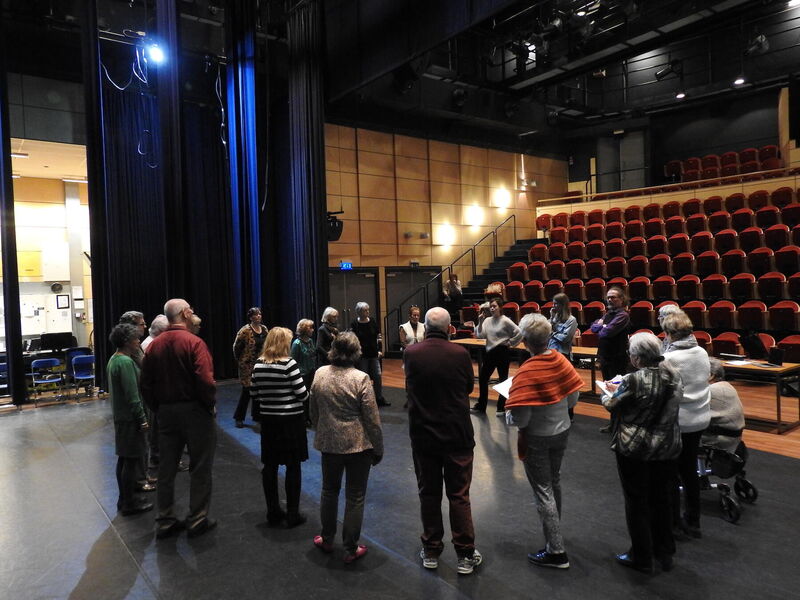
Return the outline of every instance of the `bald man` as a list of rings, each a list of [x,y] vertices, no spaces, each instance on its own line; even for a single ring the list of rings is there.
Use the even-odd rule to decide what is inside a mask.
[[[202,535],[216,526],[216,522],[208,517],[212,487],[212,469],[216,442],[215,409],[215,385],[212,358],[204,341],[191,332],[194,311],[185,299],[171,299],[165,304],[164,311],[170,326],[151,342],[144,359],[141,377],[142,392],[146,402],[158,412],[160,457],[158,475],[158,511],[156,537],[162,539],[176,534],[185,527],[190,537]],[[187,446],[190,459],[190,510],[185,522],[177,518],[174,505],[174,481],[184,446]]]

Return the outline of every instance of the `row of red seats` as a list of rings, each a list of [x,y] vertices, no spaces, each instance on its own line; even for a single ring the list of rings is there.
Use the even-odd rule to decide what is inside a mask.
[[[620,277],[672,275],[679,278],[685,275],[696,274],[702,278],[715,273],[730,277],[747,269],[757,277],[774,270],[788,276],[800,271],[800,246],[791,243],[781,247],[776,251],[764,245],[746,250],[735,248],[721,254],[713,249],[696,254],[688,251],[672,255],[663,252],[649,257],[639,253],[625,259],[623,243],[606,246],[608,259],[596,257],[586,261],[582,258],[573,258],[566,261],[558,258],[547,261],[534,260],[527,264],[520,262],[512,264],[507,270],[507,281],[520,281],[573,278],[587,279],[597,277]]]
[[[681,216],[675,216],[668,219],[655,218],[645,221],[633,220],[625,223],[613,222],[606,225],[594,224],[587,227],[580,225],[574,225],[567,228],[555,227],[550,230],[550,242],[555,243],[606,241],[614,239],[627,239],[660,235],[670,236],[684,234],[691,236],[704,231],[714,234],[730,229],[738,233],[754,227],[764,230],[786,231],[788,236],[789,232],[800,225],[800,204],[793,204],[780,211],[775,207],[764,207],[756,213],[748,208],[740,209],[731,214],[726,211],[719,211],[708,217],[703,214],[692,215],[687,219]]]
[[[792,301],[782,301],[768,307],[761,301],[748,301],[737,308],[731,301],[721,300],[708,307],[702,301],[691,301],[679,306],[691,320],[695,330],[712,329],[737,329],[751,331],[769,330],[776,331],[797,331],[800,317],[800,304]],[[647,328],[657,326],[657,316],[659,307],[670,304],[678,306],[676,301],[668,300],[655,306],[649,301],[637,301],[629,307],[630,320],[632,329]],[[549,318],[553,303],[549,301],[543,304],[532,301],[521,304],[510,301],[503,304],[502,309],[503,314],[516,323],[526,314],[538,312]],[[606,309],[604,302],[594,301],[585,304],[575,301],[570,301],[570,311],[581,326],[588,326],[602,317]],[[464,322],[478,320],[478,305],[464,307],[460,313]]]
[[[726,198],[716,195],[702,200],[695,198],[684,201],[672,201],[664,203],[651,203],[644,206],[632,205],[624,208],[594,209],[589,211],[577,210],[571,213],[562,212],[551,215],[547,213],[540,214],[536,220],[537,230],[548,230],[555,226],[568,227],[572,225],[587,225],[638,220],[647,220],[659,217],[666,219],[675,216],[681,215],[687,218],[695,214],[703,213],[709,216],[724,209],[730,213],[746,207],[756,211],[763,207],[771,205],[781,209],[795,202],[795,191],[790,187],[782,186],[772,191],[758,190],[746,196],[742,193],[729,194]]]
[[[709,250],[714,250],[721,254],[736,249],[750,251],[758,247],[765,246],[776,251],[787,245],[800,245],[800,225],[797,225],[790,231],[787,225],[780,224],[769,227],[765,230],[759,227],[749,227],[739,232],[733,229],[724,229],[714,234],[707,231],[696,232],[690,236],[684,233],[677,233],[669,236],[655,235],[647,237],[635,236],[625,240],[619,237],[608,240],[592,240],[587,243],[580,241],[541,243],[532,246],[528,254],[529,261],[540,260],[544,261],[598,258],[610,258],[616,256],[656,255],[667,253],[675,255],[685,252],[691,252],[696,255]]]
[[[773,302],[784,299],[800,299],[800,270],[788,278],[781,273],[769,272],[756,279],[751,273],[740,272],[730,278],[719,274],[712,274],[701,280],[697,275],[686,275],[676,280],[670,276],[661,276],[652,281],[647,276],[638,276],[629,280],[624,277],[613,277],[609,279],[593,278],[585,282],[580,278],[567,279],[532,280],[523,285],[521,281],[512,281],[506,284],[495,282],[490,285],[495,289],[499,289],[502,300],[520,303],[531,301],[538,302],[549,301],[558,293],[565,293],[574,300],[604,300],[607,288],[614,285],[621,288],[634,300],[668,301],[676,298],[681,301],[700,299],[715,300],[732,299],[740,302],[753,299],[758,299]]]
[[[681,183],[697,183],[699,187],[704,187],[750,181],[756,181],[774,177],[780,177],[784,175],[783,168],[783,161],[778,158],[771,158],[764,161],[751,161],[738,165],[729,165],[722,167],[709,167],[698,170],[684,171],[680,179]],[[719,179],[725,177],[724,181],[706,181]],[[692,189],[694,185],[686,188]]]
[[[779,158],[779,148],[775,145],[764,145],[760,149],[752,148],[747,148],[739,152],[731,151],[719,155],[715,154],[708,154],[701,158],[691,157],[684,160],[672,160],[667,162],[664,167],[664,175],[668,178],[680,178],[682,174],[688,171],[698,171],[708,168],[721,168],[742,165],[753,162],[761,163]]]

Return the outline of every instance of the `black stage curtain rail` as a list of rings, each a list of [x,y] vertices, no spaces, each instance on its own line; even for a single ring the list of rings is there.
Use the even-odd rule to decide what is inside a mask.
[[[183,102],[184,166],[187,172],[184,190],[188,209],[186,217],[187,255],[192,264],[188,300],[202,320],[200,336],[205,340],[214,358],[215,375],[219,379],[236,377],[236,370],[231,349],[236,332],[245,322],[245,315],[240,315],[234,291],[241,283],[241,274],[235,272],[233,266],[233,228],[230,192],[227,177],[228,164],[221,136],[219,107]]]
[[[109,280],[108,297],[100,300],[110,303],[108,313],[115,319],[107,326],[112,327],[125,310],[138,310],[143,312],[148,323],[163,310],[166,286],[165,243],[166,227],[162,196],[161,173],[164,166],[159,163],[160,151],[159,125],[157,99],[151,95],[132,90],[120,91],[107,84],[104,89],[103,119],[106,133],[104,143],[107,165],[106,224],[93,223],[92,227],[104,227],[108,245],[108,260]],[[96,331],[94,335],[95,346],[111,349],[107,338],[110,331]]]

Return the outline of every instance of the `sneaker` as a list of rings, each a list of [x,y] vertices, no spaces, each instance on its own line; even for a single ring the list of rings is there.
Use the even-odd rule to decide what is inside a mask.
[[[471,557],[459,557],[458,561],[457,572],[460,574],[467,575],[472,573],[475,567],[479,566],[482,562],[482,554],[475,548]]]
[[[344,564],[350,564],[363,557],[367,553],[368,549],[365,545],[358,545],[354,553],[345,555],[344,560]]]
[[[428,556],[424,548],[420,550],[419,556],[422,561],[423,567],[427,569],[438,569],[438,556]]]
[[[570,567],[567,555],[565,552],[559,553],[550,553],[545,550],[542,550],[534,554],[528,554],[528,560],[530,563],[538,566],[565,569]]]

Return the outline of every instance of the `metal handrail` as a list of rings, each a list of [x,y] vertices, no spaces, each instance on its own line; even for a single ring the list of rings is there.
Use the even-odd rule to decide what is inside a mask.
[[[430,304],[428,294],[428,287],[431,283],[440,278],[445,272],[450,273],[456,263],[468,254],[472,254],[472,280],[477,274],[475,252],[476,248],[485,240],[492,235],[493,251],[496,258],[498,249],[497,238],[497,234],[500,229],[510,221],[512,221],[512,226],[513,238],[516,242],[516,218],[513,213],[460,255],[433,277],[417,288],[400,302],[398,306],[390,311],[384,318],[384,332],[388,338],[389,324],[389,320],[391,316],[396,314],[398,329],[400,325],[400,313],[402,306],[422,291],[423,295],[423,303],[427,308]]]

